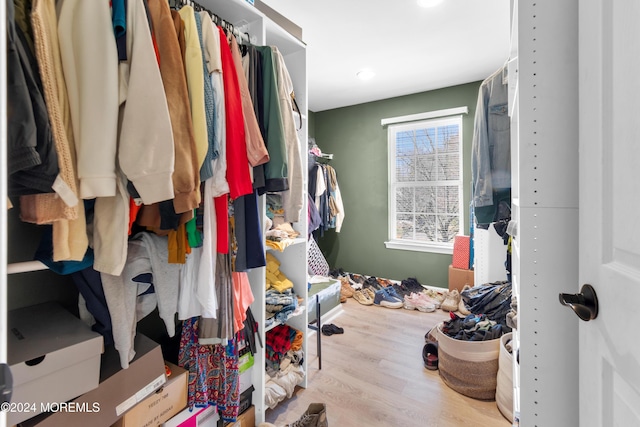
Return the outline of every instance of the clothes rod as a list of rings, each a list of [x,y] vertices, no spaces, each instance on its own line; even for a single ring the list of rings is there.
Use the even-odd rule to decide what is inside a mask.
[[[39,261],[28,261],[24,262],[12,263],[7,265],[7,274],[13,274],[36,271],[47,270],[48,268],[46,265]]]

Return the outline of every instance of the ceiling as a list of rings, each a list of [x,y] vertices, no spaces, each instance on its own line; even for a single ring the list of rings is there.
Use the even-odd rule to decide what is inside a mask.
[[[507,60],[510,49],[510,0],[447,0],[434,8],[420,8],[415,0],[261,0],[266,4],[302,28],[303,41],[307,44],[308,102],[309,110],[316,112],[482,80],[501,67]],[[371,69],[376,76],[363,82],[355,74],[365,68]]]

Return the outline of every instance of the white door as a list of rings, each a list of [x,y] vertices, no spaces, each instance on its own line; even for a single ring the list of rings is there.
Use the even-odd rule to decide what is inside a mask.
[[[595,320],[580,323],[580,426],[640,426],[640,220],[640,91],[640,3],[636,0],[581,0],[579,8],[580,161],[580,232],[579,273],[580,285],[589,283],[595,288],[599,301],[599,314]]]

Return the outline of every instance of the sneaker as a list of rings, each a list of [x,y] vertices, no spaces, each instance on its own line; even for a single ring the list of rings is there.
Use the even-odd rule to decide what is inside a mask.
[[[398,299],[398,300],[402,301],[402,298],[393,287],[387,287],[382,289],[384,292],[393,297]]]
[[[385,287],[392,286],[393,284],[390,280],[381,278],[377,278],[378,283],[383,287]]]
[[[326,405],[323,403],[312,403],[301,417],[293,423],[287,425],[287,427],[328,427],[328,422],[326,412]]]
[[[428,289],[425,291],[426,295],[436,302],[437,307],[439,308],[439,305],[443,302],[445,298],[445,293],[448,291],[437,291],[433,289]]]
[[[363,285],[362,284],[362,283],[353,279],[351,274],[345,274],[343,277],[347,279],[350,285],[354,290],[357,289],[361,289]]]
[[[460,301],[460,296],[458,290],[454,289],[453,291],[446,291],[444,300],[441,304],[441,309],[445,311],[454,312],[458,310]]]
[[[403,302],[398,298],[392,295],[388,292],[386,288],[375,292],[375,295],[373,303],[379,306],[389,308],[393,308],[395,309],[403,307]]]
[[[363,285],[364,287],[368,287],[373,288],[374,291],[376,291],[384,288],[380,285],[378,281],[375,276],[369,276],[365,281]]]
[[[368,287],[367,288],[363,288],[362,291],[365,295],[373,301],[375,297],[375,292],[372,288]]]
[[[340,292],[342,297],[348,298],[353,297],[354,291],[354,290],[346,279],[341,279],[341,290]]]
[[[364,284],[365,280],[365,278],[361,275],[353,273],[350,273],[349,276],[352,281],[356,283],[363,284]]]
[[[458,310],[462,315],[466,316],[472,313],[467,309],[465,302],[461,296],[460,301],[458,306]],[[471,289],[471,286],[467,284],[466,283],[461,292]]]
[[[371,305],[373,304],[373,300],[364,290],[358,289],[354,292],[353,298],[359,303],[363,305]]]
[[[417,310],[423,312],[433,312],[436,308],[434,303],[425,295],[417,293],[413,293],[409,296],[405,296],[403,306],[405,309],[412,310]]]

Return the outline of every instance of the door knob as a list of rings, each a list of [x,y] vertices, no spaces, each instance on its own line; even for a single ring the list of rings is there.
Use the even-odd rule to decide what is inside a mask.
[[[560,304],[571,307],[581,320],[588,321],[596,318],[598,313],[598,302],[595,290],[591,285],[586,284],[581,287],[581,292],[577,294],[570,294],[560,293],[559,296]]]

